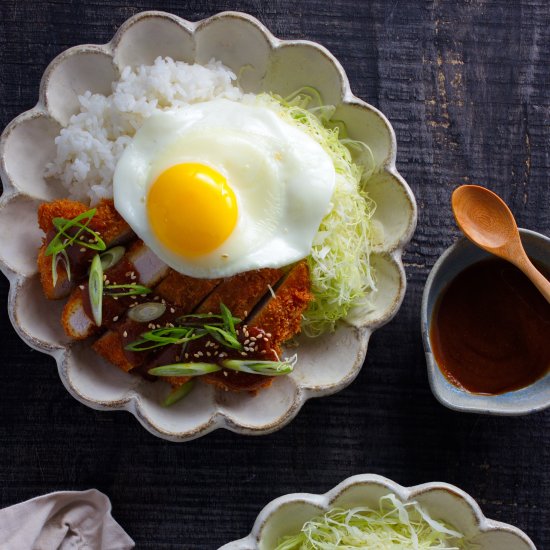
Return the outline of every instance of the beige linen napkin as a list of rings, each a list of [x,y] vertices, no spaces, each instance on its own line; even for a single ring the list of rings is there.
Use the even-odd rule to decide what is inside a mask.
[[[133,541],[113,518],[111,514],[111,504],[107,496],[94,489],[84,491],[55,492],[0,510],[0,550],[128,550],[136,546]]]

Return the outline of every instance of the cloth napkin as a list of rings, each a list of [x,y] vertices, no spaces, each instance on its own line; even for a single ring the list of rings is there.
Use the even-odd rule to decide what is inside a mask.
[[[136,546],[133,541],[113,518],[111,514],[111,504],[107,496],[94,489],[84,491],[71,491],[50,493],[0,510],[0,550],[128,550]]]

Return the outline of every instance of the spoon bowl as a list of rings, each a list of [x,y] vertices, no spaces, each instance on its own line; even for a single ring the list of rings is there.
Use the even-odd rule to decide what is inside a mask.
[[[452,209],[458,225],[467,238],[484,250],[512,263],[522,271],[533,283],[550,303],[550,282],[537,270],[528,257],[523,247],[515,219],[509,208],[499,196],[484,187],[473,185],[463,185],[454,190],[452,197]]]

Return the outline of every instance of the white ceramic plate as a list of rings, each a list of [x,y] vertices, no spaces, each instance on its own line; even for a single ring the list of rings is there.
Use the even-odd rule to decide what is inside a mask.
[[[405,290],[405,276],[401,260],[403,246],[410,240],[416,224],[416,206],[412,193],[395,168],[396,143],[394,133],[387,119],[377,110],[354,96],[342,67],[326,49],[312,42],[278,40],[257,20],[245,14],[228,12],[194,23],[162,12],[143,12],[126,21],[108,44],[76,46],[62,53],[47,67],[41,82],[39,100],[34,108],[20,115],[7,126],[0,141],[0,171],[5,191],[0,201],[0,234],[11,236],[0,240],[0,267],[11,283],[8,311],[16,331],[31,347],[55,357],[61,378],[68,391],[81,402],[95,409],[130,411],[153,435],[176,441],[190,440],[222,427],[244,434],[265,434],[282,427],[294,417],[307,399],[337,392],[353,381],[363,364],[370,334],[393,317],[401,304]],[[44,166],[54,157],[54,138],[78,108],[78,95],[86,91],[109,94],[112,83],[125,65],[150,64],[159,55],[189,62],[203,63],[215,57],[237,73],[245,66],[240,83],[245,92],[271,91],[285,95],[305,85],[317,87],[326,102],[337,106],[336,117],[346,122],[350,136],[365,141],[372,149],[379,171],[369,182],[369,193],[377,204],[375,220],[384,230],[384,240],[376,246],[373,257],[379,288],[373,296],[374,310],[357,321],[356,326],[343,325],[335,334],[313,340],[302,338],[299,350],[299,364],[291,376],[282,377],[257,397],[222,392],[207,384],[200,385],[184,400],[169,409],[159,405],[167,391],[166,384],[147,382],[126,374],[103,362],[90,348],[89,343],[71,343],[64,334],[59,321],[63,303],[47,301],[42,294],[36,266],[36,254],[42,237],[36,223],[36,209],[41,202],[64,196],[61,188],[43,178]]]
[[[368,506],[378,510],[380,497],[393,493],[403,502],[416,501],[435,519],[447,522],[463,534],[468,542],[476,545],[477,550],[536,550],[535,546],[528,536],[520,530],[510,525],[487,519],[474,499],[462,490],[452,485],[438,482],[427,483],[408,488],[402,486],[386,478],[371,473],[350,477],[323,495],[300,493],[285,495],[270,502],[259,514],[254,524],[252,531],[247,537],[224,545],[220,550],[273,550],[282,536],[297,534],[305,522],[335,507],[348,508],[359,506]]]

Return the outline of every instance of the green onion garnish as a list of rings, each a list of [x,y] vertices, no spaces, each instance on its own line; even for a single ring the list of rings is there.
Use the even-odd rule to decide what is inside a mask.
[[[292,372],[297,360],[296,354],[287,360],[283,361],[260,361],[252,359],[248,360],[227,359],[221,361],[222,366],[228,369],[248,373],[269,376],[276,376],[288,374]]]
[[[57,232],[57,233],[48,245],[45,251],[45,256],[55,255],[73,244],[82,247],[94,250],[106,250],[106,243],[100,238],[99,234],[88,227],[91,220],[98,210],[95,207],[81,214],[70,220],[59,217],[53,218],[52,222]],[[66,233],[71,227],[75,227],[79,230],[73,235]],[[89,237],[86,241],[79,238],[83,233],[87,233]],[[83,221],[84,219],[86,223],[79,223]]]
[[[171,391],[165,399],[162,404],[164,407],[168,407],[174,404],[183,398],[188,395],[193,388],[195,384],[195,380],[190,380],[185,383]]]
[[[224,304],[220,304],[221,314],[191,314],[180,317],[177,321],[185,325],[183,326],[156,329],[142,334],[139,339],[127,345],[125,349],[129,351],[145,351],[171,344],[179,344],[188,342],[208,335],[226,347],[233,349],[241,350],[243,346],[238,339],[235,324],[241,322],[239,318],[232,316],[231,312]],[[194,322],[190,319],[207,320],[209,323]],[[118,285],[110,285],[104,288],[108,289]]]
[[[230,348],[240,350],[243,346],[231,332],[225,330],[218,326],[208,325],[204,325],[204,330],[213,338],[223,345]]]
[[[57,267],[61,260],[64,265],[66,272],[68,281],[72,280],[71,279],[71,271],[69,258],[67,254],[66,250],[61,250],[60,252],[53,255],[52,258],[52,282],[54,287],[56,286],[58,278]]]
[[[199,338],[207,334],[203,331],[198,331],[193,328],[183,327],[167,327],[152,330],[141,334],[139,339],[125,346],[126,351],[145,351],[167,345],[176,344],[182,344]]]
[[[165,313],[166,309],[166,305],[159,302],[153,302],[145,302],[131,308],[128,312],[128,318],[134,321],[142,323],[149,322],[157,319]]]
[[[224,326],[224,318],[222,315],[207,313],[197,313],[195,314],[190,314],[184,315],[178,318],[177,322],[184,324],[193,325],[198,325],[198,323],[193,323],[192,319],[208,319],[208,324],[218,326]],[[240,323],[241,319],[230,315],[233,325]],[[216,319],[221,322],[215,322]],[[225,307],[229,311],[226,306],[222,306]]]
[[[105,294],[114,297],[120,297],[138,295],[143,295],[151,293],[153,291],[149,288],[135,283],[131,283],[129,284],[110,284],[104,286],[104,290]]]
[[[120,261],[125,253],[125,248],[122,246],[116,246],[106,251],[100,255],[102,266],[104,271],[112,267]]]
[[[89,297],[94,320],[97,326],[101,326],[102,322],[102,308],[103,286],[103,272],[100,257],[97,253],[93,259],[91,264],[89,276]]]
[[[162,377],[179,376],[199,376],[219,371],[221,367],[214,363],[191,362],[189,363],[177,363],[153,368],[148,371],[149,374]]]

